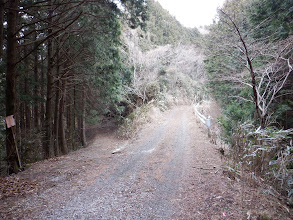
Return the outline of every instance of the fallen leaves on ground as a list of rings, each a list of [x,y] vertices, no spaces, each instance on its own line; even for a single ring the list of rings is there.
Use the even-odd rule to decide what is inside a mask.
[[[37,183],[33,182],[27,181],[16,176],[10,176],[1,180],[0,189],[0,199],[8,197],[26,195],[24,194],[32,193],[37,187]]]

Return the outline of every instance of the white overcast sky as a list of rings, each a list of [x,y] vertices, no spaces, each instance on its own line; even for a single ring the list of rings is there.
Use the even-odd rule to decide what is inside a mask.
[[[217,8],[222,6],[225,0],[157,0],[155,1],[159,1],[163,8],[169,11],[171,15],[175,16],[178,21],[182,24],[187,27],[191,27],[191,28],[195,27],[199,28],[201,26],[212,24],[214,17],[215,17]]]

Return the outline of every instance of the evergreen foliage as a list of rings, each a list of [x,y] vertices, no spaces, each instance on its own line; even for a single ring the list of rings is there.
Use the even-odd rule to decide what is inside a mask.
[[[221,102],[224,110],[224,116],[218,120],[223,128],[224,140],[231,145],[230,153],[235,163],[233,167],[249,169],[256,180],[260,176],[276,188],[292,202],[293,177],[290,165],[292,161],[292,116],[293,71],[292,66],[293,58],[292,13],[293,1],[263,0],[250,1],[246,0],[231,0],[226,2],[222,9],[218,11],[219,21],[210,26],[209,33],[206,38],[206,56],[205,65],[207,72],[210,90],[214,97]]]
[[[153,0],[149,0],[148,9],[149,7],[149,20],[147,23],[147,33],[148,33],[147,37],[150,41],[151,44],[158,45],[162,45],[180,43],[185,44],[187,43],[192,44],[197,43],[200,35],[199,31],[195,28],[187,28],[183,26],[177,21],[175,17],[171,16],[167,10],[163,9],[159,2]]]
[[[282,38],[287,38],[288,36],[293,34],[293,5],[292,0],[258,0],[254,1],[248,11],[249,19],[252,25],[257,27],[254,31],[254,38],[261,38],[265,37],[272,40],[276,40]]]
[[[17,157],[16,144],[20,153],[20,157],[26,164],[37,160],[65,154],[81,145],[86,146],[85,128],[85,119],[92,121],[99,115],[109,111],[111,106],[117,106],[121,99],[123,86],[131,81],[130,70],[123,63],[120,52],[121,42],[120,38],[122,18],[132,28],[140,27],[144,28],[147,17],[147,4],[145,0],[97,1],[80,0],[74,1],[63,0],[57,1],[47,0],[43,1],[28,0],[24,1],[1,1],[0,13],[1,41],[1,73],[4,73],[0,77],[1,91],[6,90],[6,95],[0,97],[3,101],[0,107],[1,118],[10,115],[14,115],[16,120],[15,135],[15,144],[13,138],[12,129],[6,128],[6,147],[2,140],[3,134],[1,128],[1,170],[10,173],[20,171]],[[27,152],[38,152],[32,157],[28,156]],[[2,164],[5,153],[7,164]]]
[[[285,106],[292,90],[292,75],[287,63],[278,58],[286,59],[291,62],[292,53],[290,39],[290,27],[284,36],[276,29],[276,26],[292,26],[290,10],[291,6],[289,1],[283,1],[278,4],[274,1],[269,0],[265,1],[258,1],[259,3],[248,1],[227,1],[223,9],[227,13],[233,14],[233,18],[246,42],[249,55],[252,57],[252,63],[256,77],[256,82],[259,87],[259,92],[264,92],[266,87],[270,89],[268,86],[278,86],[277,82],[284,76],[287,71],[288,75],[284,86],[277,96],[288,93],[280,99],[276,99],[270,104],[267,114],[272,116],[270,123],[286,121],[290,120],[288,116],[284,119],[285,114],[291,115],[290,107],[286,108]],[[248,120],[254,120],[256,116],[253,107],[253,95],[250,85],[251,81],[246,63],[244,50],[233,26],[224,14],[219,12],[219,22],[210,26],[210,32],[207,36],[207,58],[205,62],[209,80],[210,87],[214,96],[222,102],[228,116],[227,121],[234,125],[229,127],[231,134],[231,128],[242,122]],[[270,72],[270,68],[274,72],[275,81],[271,85],[269,78],[265,79],[263,72],[274,74]],[[282,126],[289,127],[293,124],[283,123],[282,122]],[[273,98],[269,93],[266,99]],[[282,46],[286,53],[280,52]],[[234,117],[241,111],[240,117]],[[281,15],[282,19],[277,18]],[[279,67],[276,66],[278,61]],[[284,8],[286,4],[286,11]]]

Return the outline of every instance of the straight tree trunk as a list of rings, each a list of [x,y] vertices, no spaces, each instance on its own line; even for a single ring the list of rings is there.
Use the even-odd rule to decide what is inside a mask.
[[[68,138],[68,150],[73,150],[73,136],[74,130],[72,128],[72,105],[71,101],[72,99],[72,95],[70,91],[70,89],[67,93],[68,100],[67,100],[66,117],[67,115],[66,123],[67,121]]]
[[[86,147],[87,143],[86,143],[85,126],[85,91],[83,87],[82,91],[81,106],[82,111],[80,117],[80,125],[81,123],[80,129],[81,143],[83,147]]]
[[[4,22],[4,0],[0,0],[0,59],[2,58],[3,52],[3,47],[4,37],[3,33],[4,35],[3,29],[4,31],[4,24],[3,26]]]
[[[45,105],[43,101],[42,101],[40,105],[40,112],[39,119],[41,123],[41,126],[44,126],[45,112]],[[44,86],[45,78],[44,61],[43,57],[40,59],[42,60],[41,65],[41,75],[40,82],[43,88]],[[41,89],[40,92],[40,97],[42,100],[46,100],[45,99],[44,89]]]
[[[67,122],[69,146],[70,150],[75,150],[75,134],[76,128],[75,109],[75,85],[73,85],[73,88],[67,92],[68,96],[67,103],[68,107],[67,108]]]
[[[65,125],[65,115],[66,93],[66,79],[63,79],[62,82],[62,91],[60,103],[59,116],[59,120],[60,142],[60,147],[62,154],[67,154],[68,152],[67,142],[66,138]]]
[[[34,55],[34,79],[35,83],[34,90],[34,124],[36,129],[39,130],[40,121],[39,120],[39,102],[38,98],[40,94],[39,93],[39,84],[38,67],[38,50],[35,50]],[[35,35],[34,40],[38,39],[37,38],[37,34],[35,31]],[[37,43],[35,43],[35,48],[37,45]]]
[[[26,138],[27,130],[26,132],[25,119],[25,105],[23,101],[19,104],[19,116],[18,118],[20,130],[20,135],[22,138]]]
[[[52,108],[53,88],[52,89],[53,84],[52,67],[53,64],[51,55],[51,51],[52,47],[51,46],[52,42],[53,41],[49,40],[48,45],[48,60],[47,79],[47,85],[46,104],[45,123],[45,139],[46,137],[44,144],[44,156],[45,158],[49,158],[53,156],[53,148],[52,150],[53,139],[52,130],[53,126],[52,121],[53,121]]]
[[[60,85],[60,81],[58,80],[56,84],[57,89],[56,87],[55,103],[54,120],[54,130],[53,135],[54,133],[54,154],[55,156],[59,156],[60,155],[59,140],[59,114],[60,96],[60,88],[59,90]],[[58,70],[57,71],[58,73]]]
[[[26,131],[29,132],[30,132],[31,126],[31,110],[30,105],[28,101],[25,101],[25,123]],[[24,85],[25,95],[29,97],[30,95],[28,78],[26,75],[25,78]]]
[[[80,141],[78,140],[79,132],[79,123],[77,111],[77,101],[78,97],[77,92],[77,85],[74,85],[73,96],[72,118],[72,122],[73,134],[73,149],[76,150],[77,148],[76,146],[75,141]]]
[[[7,54],[6,87],[6,116],[15,115],[16,93],[16,79],[17,81],[16,65],[18,56],[17,53],[17,45],[16,34],[18,14],[18,10],[19,0],[8,0],[7,23]],[[14,137],[13,132],[11,128],[6,128],[6,146],[8,169],[8,173],[14,173],[18,172],[19,168],[16,146],[14,141]]]
[[[61,81],[60,76],[61,78],[60,69],[59,43],[59,37],[57,37],[56,50],[56,80],[57,80],[55,88],[56,92],[55,99],[55,103],[54,122],[54,128],[53,132],[54,138],[54,152],[55,156],[59,156],[60,155],[60,151],[59,138],[60,137],[59,130],[59,122],[60,118],[59,117],[60,101],[61,95],[60,96]]]
[[[23,91],[23,93],[25,96],[24,101],[23,99],[24,106],[25,118],[24,123],[25,129],[25,133],[28,134],[30,133],[31,123],[31,114],[30,103],[28,99],[28,97],[30,97],[29,85],[30,71],[29,69],[30,63],[29,57],[28,57],[24,59],[24,63],[26,64],[26,71],[23,72],[25,73],[21,73],[24,75],[24,79],[23,81],[24,85],[23,90],[19,89],[21,86],[21,84],[17,90]],[[28,47],[24,45],[23,50],[24,55],[28,53],[27,52]],[[24,40],[24,44],[25,43],[29,42],[29,40]],[[25,32],[24,34],[26,34]]]
[[[52,109],[53,87],[53,65],[52,48],[53,50],[52,41],[52,37],[48,37],[47,52],[47,58],[48,62],[47,71],[47,84],[46,105],[45,126],[45,139],[43,143],[44,153],[44,158],[49,158],[53,156],[53,138],[52,131],[53,127],[52,124],[53,118]],[[48,34],[49,36],[52,32],[52,4],[51,0],[49,0],[48,3],[49,8],[48,21]]]

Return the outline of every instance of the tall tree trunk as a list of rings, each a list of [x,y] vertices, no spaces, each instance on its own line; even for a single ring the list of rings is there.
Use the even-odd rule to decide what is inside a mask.
[[[30,104],[27,100],[23,103],[25,103],[25,120],[26,118],[25,123],[26,131],[29,132],[30,132],[31,126],[31,113]],[[29,87],[28,77],[26,76],[25,75],[24,88],[25,91],[24,92],[27,97],[29,97],[30,96]]]
[[[83,87],[82,89],[81,105],[81,109],[82,111],[80,117],[80,129],[81,143],[83,147],[86,147],[87,143],[86,143],[85,126],[85,91]]]
[[[41,126],[44,126],[45,112],[45,103],[42,101],[40,105],[40,112],[39,119],[41,123]],[[44,61],[43,57],[40,59],[42,60],[41,65],[41,75],[40,82],[43,88],[44,86],[45,78]],[[46,100],[45,99],[44,89],[41,89],[40,92],[40,97],[42,100]]]
[[[3,26],[4,22],[4,0],[0,0],[0,59],[2,58],[3,52],[3,45],[4,37],[3,33],[4,35],[3,29],[4,31],[4,24]]]
[[[59,114],[60,96],[60,80],[58,80],[56,84],[57,89],[56,87],[55,103],[54,120],[54,128],[53,132],[54,136],[54,154],[55,156],[59,156],[60,155],[59,140],[59,119],[60,121]],[[58,73],[58,70],[57,71]]]
[[[66,102],[70,102],[68,107],[67,110],[67,122],[68,132],[69,146],[71,150],[76,150],[75,146],[76,146],[75,142],[76,132],[76,121],[75,106],[76,100],[75,102],[76,96],[76,87],[74,84],[71,92],[67,92],[69,93],[68,101]]]
[[[34,79],[35,83],[34,90],[34,124],[36,129],[38,130],[39,128],[40,123],[39,118],[39,102],[38,98],[40,94],[39,93],[39,84],[38,67],[38,50],[36,49],[34,53]],[[36,41],[37,39],[37,33],[35,32],[34,40]],[[35,43],[35,47],[37,47],[37,43]]]
[[[73,142],[72,137],[73,137],[72,126],[72,105],[71,101],[72,99],[72,95],[70,91],[70,89],[68,89],[69,91],[67,93],[67,97],[68,97],[66,105],[67,105],[66,112],[66,121],[68,133],[68,149],[70,152],[73,148],[72,147]]]
[[[19,105],[19,115],[18,119],[19,123],[20,131],[21,134],[19,135],[23,138],[26,138],[26,135],[27,131],[26,133],[25,117],[25,105],[23,101],[21,101],[21,103]]]
[[[76,150],[77,148],[75,142],[76,141],[77,141],[79,134],[79,123],[77,111],[77,101],[78,97],[77,92],[78,94],[77,89],[78,91],[77,86],[78,85],[74,85],[73,96],[73,106],[72,110],[73,108],[72,117],[72,121],[73,135],[74,133],[73,140],[73,149]]]
[[[16,65],[18,56],[17,53],[17,45],[16,34],[18,14],[18,10],[19,0],[8,0],[7,23],[7,59],[6,82],[6,116],[13,115],[15,114],[16,92],[16,79],[17,81]],[[16,146],[15,145],[13,132],[11,128],[6,128],[6,142],[7,158],[9,173],[13,173],[18,172],[19,166],[18,162]]]
[[[60,119],[61,121],[59,110],[60,110],[60,106],[61,92],[61,85],[62,83],[60,77],[61,79],[60,66],[60,56],[59,37],[57,37],[56,40],[56,81],[57,79],[56,88],[55,104],[54,121],[54,129],[53,133],[54,137],[54,150],[55,156],[59,156],[60,154],[60,147],[59,142],[60,144],[59,137],[60,139],[59,124]]]
[[[65,113],[65,108],[66,98],[65,100],[66,94],[66,79],[63,79],[62,82],[62,91],[60,103],[59,116],[59,120],[60,142],[60,147],[62,154],[67,154],[68,152],[68,151],[65,128],[65,116],[64,111]]]
[[[30,87],[29,78],[31,77],[30,72],[30,61],[29,57],[27,57],[24,60],[25,65],[26,63],[26,72],[25,70],[23,74],[24,76],[24,89],[23,93],[25,96],[23,101],[25,106],[25,127],[26,131],[24,131],[28,134],[30,133],[31,125],[31,111],[29,98],[30,96]],[[29,50],[29,46],[24,46],[23,49],[24,57],[27,53],[27,50]],[[29,40],[24,40],[24,44],[25,43],[29,42]]]
[[[48,50],[47,55],[48,64],[47,69],[47,90],[46,105],[45,126],[45,139],[43,144],[44,152],[44,158],[49,158],[53,156],[53,145],[52,124],[53,117],[52,113],[52,109],[53,87],[53,65],[52,48],[53,50],[52,42],[52,38],[51,35],[48,39],[47,50]],[[51,0],[49,0],[48,3],[49,8],[48,21],[48,34],[49,36],[52,32],[52,4]]]

